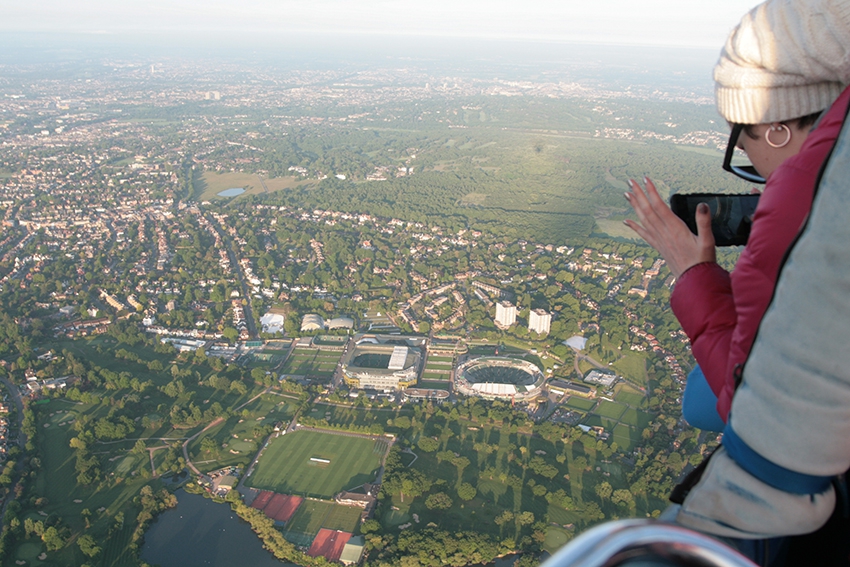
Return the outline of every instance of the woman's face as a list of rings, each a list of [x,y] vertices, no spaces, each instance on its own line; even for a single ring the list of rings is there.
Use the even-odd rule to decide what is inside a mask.
[[[738,148],[744,151],[759,174],[766,178],[783,162],[799,152],[808,134],[810,127],[798,128],[795,121],[787,126],[790,132],[790,139],[787,144],[779,148],[772,147],[768,142],[765,135],[769,132],[771,141],[775,144],[783,142],[789,134],[783,127],[775,131],[770,131],[771,124],[759,124],[751,127],[752,137],[746,131],[741,133],[737,143]]]

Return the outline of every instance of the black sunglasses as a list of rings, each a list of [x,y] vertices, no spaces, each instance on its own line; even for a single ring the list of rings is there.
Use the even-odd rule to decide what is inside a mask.
[[[765,178],[760,175],[752,165],[738,166],[731,163],[739,137],[745,126],[741,124],[735,124],[732,129],[726,151],[723,164],[723,169],[745,180],[753,183],[762,184],[766,182]]]

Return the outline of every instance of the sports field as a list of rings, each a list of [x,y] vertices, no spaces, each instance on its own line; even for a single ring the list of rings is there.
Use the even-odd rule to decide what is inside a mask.
[[[582,398],[577,396],[571,396],[567,401],[565,405],[572,408],[584,411],[589,411],[593,409],[596,405],[596,400]]]
[[[350,533],[354,533],[359,525],[362,509],[350,506],[345,506],[323,501],[307,499],[302,504],[288,523],[283,533],[284,537],[291,542],[301,546],[310,546],[321,529],[330,530],[339,530]]]
[[[593,412],[602,417],[606,417],[617,421],[620,418],[627,408],[623,405],[611,402],[602,399]]]
[[[287,494],[329,499],[342,490],[356,487],[373,480],[387,447],[386,441],[338,434],[300,430],[273,439],[258,462],[252,475],[247,479],[246,484],[255,488]],[[330,463],[318,462],[310,459],[325,459]]]
[[[341,356],[341,352],[331,351],[324,351],[320,349],[314,349],[296,348],[286,362],[281,370],[282,374],[287,375],[301,375],[310,376],[319,379],[330,379]]]
[[[450,377],[450,373],[446,373],[428,372],[427,371],[422,373],[422,380],[427,381],[449,381]]]
[[[313,557],[323,556],[330,561],[338,561],[345,545],[351,537],[350,533],[334,530],[322,529],[316,537],[307,553],[308,556]]]

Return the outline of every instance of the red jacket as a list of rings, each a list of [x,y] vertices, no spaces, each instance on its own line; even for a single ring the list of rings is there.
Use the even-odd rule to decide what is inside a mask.
[[[797,234],[811,207],[816,179],[821,166],[839,134],[850,98],[849,86],[827,112],[815,130],[811,131],[798,154],[786,160],[769,176],[755,213],[748,242],[731,274],[714,262],[698,264],[687,270],[678,280],[671,297],[671,308],[691,341],[693,353],[713,391],[718,396],[717,411],[725,423],[735,389],[735,367],[746,360],[761,320],[771,300],[782,258]]]

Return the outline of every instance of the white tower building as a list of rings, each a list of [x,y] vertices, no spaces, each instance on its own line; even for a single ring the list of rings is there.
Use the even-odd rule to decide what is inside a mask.
[[[495,322],[498,327],[503,328],[508,328],[516,322],[517,314],[517,308],[509,302],[505,301],[496,304],[496,311]]]
[[[529,331],[533,331],[539,334],[547,334],[550,332],[551,320],[551,314],[541,309],[530,310],[529,317],[529,321],[528,325]]]

